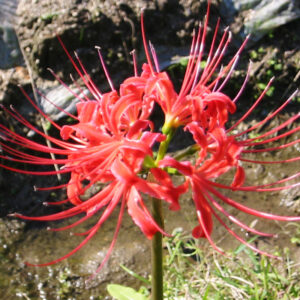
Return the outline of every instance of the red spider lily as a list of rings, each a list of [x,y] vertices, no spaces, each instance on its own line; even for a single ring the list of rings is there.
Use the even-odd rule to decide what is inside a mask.
[[[133,220],[150,240],[157,231],[165,233],[154,221],[143,201],[141,193],[169,202],[171,209],[179,209],[178,198],[186,190],[186,186],[175,187],[167,173],[161,169],[153,168],[150,171],[158,183],[145,180],[136,175],[142,171],[144,158],[153,156],[151,148],[154,143],[164,141],[164,136],[159,133],[153,133],[147,129],[153,129],[152,122],[147,119],[152,110],[154,102],[148,97],[144,97],[144,88],[150,73],[146,64],[141,75],[126,79],[120,88],[120,95],[114,90],[108,93],[102,94],[95,86],[91,79],[86,80],[86,72],[78,58],[82,71],[70,57],[74,66],[95,99],[82,98],[72,92],[80,101],[77,105],[77,117],[69,115],[79,122],[74,125],[66,125],[61,127],[44,114],[27,95],[23,90],[26,97],[39,112],[59,130],[62,140],[47,135],[34,127],[12,108],[11,110],[3,109],[12,117],[51,142],[55,146],[45,146],[23,137],[0,124],[0,134],[4,142],[0,141],[1,146],[10,155],[0,155],[3,160],[19,163],[46,165],[55,164],[63,166],[58,171],[31,171],[19,169],[2,164],[3,168],[22,173],[37,175],[48,175],[64,173],[70,173],[70,179],[67,184],[46,188],[38,188],[43,190],[67,187],[67,199],[59,202],[46,204],[60,204],[68,201],[75,206],[62,212],[42,217],[30,217],[14,214],[22,219],[42,221],[52,221],[72,217],[83,212],[87,215],[70,225],[59,229],[51,229],[55,231],[73,228],[105,208],[98,222],[90,230],[80,235],[86,235],[85,239],[73,250],[64,256],[48,263],[40,264],[38,266],[50,265],[68,257],[77,251],[88,242],[116,208],[117,204],[121,203],[119,219],[111,246],[99,269],[103,266],[110,254],[115,243],[120,226],[124,210],[126,206]],[[52,159],[25,153],[8,144],[22,146],[35,151],[67,156],[67,158]],[[80,198],[89,188],[97,183],[101,183],[106,185],[103,189],[85,202]]]
[[[232,135],[228,134],[243,120],[249,115],[261,100],[267,90],[268,86],[266,89],[254,104],[241,119],[234,124],[230,129],[226,130],[222,127],[218,127],[211,131],[206,133],[199,123],[191,122],[185,128],[192,133],[197,146],[193,148],[198,150],[198,157],[194,166],[188,161],[179,161],[171,157],[166,157],[158,163],[160,167],[171,167],[176,169],[187,178],[191,185],[193,193],[193,200],[195,203],[199,225],[193,229],[193,236],[197,238],[202,237],[207,238],[214,248],[219,252],[224,253],[214,243],[210,236],[213,228],[212,215],[228,230],[228,232],[241,242],[257,252],[273,257],[275,257],[256,248],[245,241],[224,222],[217,212],[221,213],[231,221],[246,230],[255,234],[263,236],[273,236],[273,235],[258,231],[244,224],[224,209],[216,199],[243,212],[257,217],[281,221],[300,221],[300,216],[280,216],[256,210],[245,206],[224,195],[215,188],[228,189],[233,191],[268,192],[294,188],[300,185],[300,182],[287,185],[281,185],[300,177],[300,172],[280,180],[261,185],[253,186],[243,186],[245,181],[246,174],[241,162],[264,164],[274,164],[294,162],[300,160],[300,156],[284,160],[276,161],[268,161],[252,160],[245,158],[242,154],[266,152],[279,150],[293,145],[299,143],[300,139],[278,146],[260,149],[256,149],[251,147],[264,145],[279,140],[300,130],[300,126],[275,136],[271,136],[279,131],[284,129],[300,117],[300,113],[290,118],[280,125],[254,138],[250,138],[242,140],[237,140],[242,136],[263,125],[283,109],[295,95],[297,91],[282,105],[278,109],[271,113],[263,120],[246,130]],[[216,182],[214,180],[234,167],[236,170],[231,185],[226,185]]]
[[[63,140],[73,140],[73,142],[65,142],[46,135],[31,125],[18,112],[6,110],[9,114],[19,121],[58,146],[59,148],[45,146],[29,140],[0,125],[1,137],[7,142],[23,146],[36,151],[64,155],[68,158],[53,160],[24,153],[11,147],[6,143],[0,142],[3,149],[11,155],[9,156],[0,155],[2,159],[21,163],[34,164],[59,164],[64,166],[60,171],[26,171],[10,167],[6,165],[0,165],[10,170],[28,174],[41,175],[46,175],[71,172],[70,182],[66,184],[68,199],[66,199],[76,206],[60,213],[42,217],[27,217],[15,213],[18,217],[29,220],[50,221],[67,218],[85,212],[86,216],[63,229],[72,228],[92,216],[104,207],[106,207],[98,223],[87,232],[87,236],[79,246],[69,253],[61,258],[42,265],[49,265],[65,258],[76,252],[94,235],[103,223],[110,215],[118,203],[122,202],[119,220],[116,230],[116,236],[119,229],[124,209],[127,204],[128,211],[135,223],[139,226],[146,236],[150,238],[158,231],[163,232],[154,221],[143,202],[140,192],[169,202],[172,209],[178,209],[178,196],[186,190],[184,186],[174,187],[167,173],[159,169],[151,169],[152,173],[160,184],[142,179],[136,175],[141,171],[145,156],[152,156],[151,147],[155,141],[163,141],[163,135],[144,130],[152,125],[149,120],[133,119],[137,115],[139,99],[131,94],[126,95],[124,91],[135,90],[127,87],[123,92],[123,97],[119,97],[115,91],[103,95],[101,101],[88,100],[80,102],[77,106],[79,123],[72,125],[67,125],[60,128],[56,123],[52,122],[59,129]],[[82,201],[80,197],[90,187],[98,182],[107,183],[106,187],[86,201]],[[108,257],[116,240],[115,236],[107,256]],[[88,180],[88,184],[84,187],[82,182]],[[132,102],[136,106],[131,110]],[[58,186],[48,188],[50,189],[62,187]]]
[[[215,76],[216,70],[221,63],[227,48],[231,40],[231,33],[226,29],[218,45],[216,47],[216,39],[219,27],[219,20],[216,26],[213,38],[207,58],[203,69],[201,69],[202,61],[205,47],[205,43],[209,17],[209,5],[204,26],[199,27],[197,35],[194,33],[187,66],[182,86],[178,95],[175,91],[172,83],[166,72],[159,73],[159,69],[157,59],[153,47],[151,47],[153,58],[156,68],[157,73],[155,73],[147,48],[146,38],[143,27],[143,17],[142,20],[142,29],[144,45],[148,63],[152,72],[153,76],[149,78],[145,91],[146,95],[151,95],[160,106],[164,112],[165,116],[165,122],[163,132],[167,132],[171,128],[175,128],[186,125],[192,121],[200,122],[202,128],[211,130],[217,126],[223,126],[226,122],[228,118],[228,112],[232,114],[235,110],[234,101],[224,94],[220,92],[230,77],[238,60],[240,54],[246,44],[248,37],[244,42],[229,63]],[[218,82],[225,77],[221,84]]]
[[[244,161],[254,163],[286,163],[300,159],[299,157],[281,161],[254,161],[241,158],[243,153],[251,151],[246,148],[232,136],[226,136],[224,129],[220,129],[208,136],[205,147],[199,151],[198,160],[194,166],[188,161],[184,161],[180,162],[171,157],[166,157],[158,163],[160,167],[173,167],[186,177],[192,188],[193,193],[192,197],[195,204],[199,225],[193,229],[193,236],[197,238],[202,237],[207,238],[213,247],[218,251],[224,253],[214,243],[210,236],[213,228],[212,215],[228,230],[228,232],[241,242],[257,252],[273,257],[275,257],[256,248],[245,241],[224,222],[217,212],[221,213],[232,222],[241,227],[247,231],[257,235],[266,236],[273,236],[273,235],[258,231],[244,224],[228,212],[221,206],[218,200],[243,212],[257,217],[281,221],[300,221],[300,217],[296,216],[280,216],[256,210],[243,205],[222,194],[218,189],[229,189],[233,191],[268,192],[294,188],[300,185],[299,182],[287,185],[279,185],[300,177],[300,172],[278,181],[256,186],[243,186],[245,179],[245,172],[239,161]],[[233,167],[237,168],[231,185],[226,185],[215,182],[214,179],[229,171]],[[294,144],[290,143],[284,145],[272,148],[271,150],[275,150]],[[199,135],[194,134],[195,141],[197,141]],[[270,149],[256,149],[266,151]],[[203,134],[201,144],[203,146]],[[217,143],[217,147],[213,144]],[[206,155],[210,158],[205,157]]]

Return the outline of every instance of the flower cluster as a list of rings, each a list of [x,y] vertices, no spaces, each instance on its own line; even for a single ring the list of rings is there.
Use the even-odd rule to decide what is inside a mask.
[[[13,215],[28,220],[53,221],[83,214],[82,218],[65,227],[52,229],[56,231],[73,228],[97,213],[101,214],[98,221],[92,228],[81,234],[86,237],[73,251],[58,259],[38,266],[45,266],[63,260],[77,251],[87,243],[120,204],[120,211],[114,237],[107,255],[98,269],[102,267],[108,258],[116,241],[124,212],[126,208],[135,223],[150,240],[156,232],[167,234],[154,220],[145,203],[147,195],[168,203],[171,210],[180,210],[179,197],[191,187],[198,223],[193,232],[193,236],[207,238],[214,248],[221,252],[211,238],[214,218],[237,239],[256,251],[264,253],[247,242],[229,227],[220,215],[227,217],[232,222],[252,233],[265,236],[272,236],[249,227],[225,210],[221,204],[225,203],[243,212],[262,218],[289,221],[300,221],[300,217],[284,217],[258,211],[245,206],[222,194],[219,190],[228,189],[235,191],[254,191],[261,192],[288,189],[299,185],[299,183],[282,185],[298,177],[300,172],[275,182],[257,186],[245,186],[246,175],[242,162],[255,163],[279,163],[297,161],[300,157],[282,161],[256,161],[245,158],[243,154],[274,151],[293,145],[300,140],[271,147],[260,147],[300,131],[299,127],[283,131],[299,117],[299,113],[280,125],[254,138],[249,138],[249,133],[267,123],[287,105],[293,95],[277,109],[261,121],[244,131],[237,133],[237,126],[249,116],[265,95],[271,83],[266,88],[246,113],[231,127],[227,128],[229,115],[236,111],[236,103],[244,88],[248,78],[249,71],[241,88],[234,100],[222,92],[232,73],[247,39],[225,67],[220,68],[226,50],[231,40],[231,33],[226,29],[221,37],[217,39],[219,23],[217,23],[210,48],[206,51],[205,44],[209,13],[209,7],[204,25],[194,33],[186,71],[180,91],[176,92],[167,73],[159,71],[159,64],[153,47],[147,43],[144,30],[143,17],[141,22],[143,40],[147,61],[143,66],[141,74],[138,75],[136,61],[134,56],[134,76],[126,79],[120,86],[119,91],[114,88],[98,48],[99,56],[111,88],[111,92],[101,93],[86,71],[78,57],[74,60],[60,41],[76,70],[93,97],[82,96],[67,88],[80,101],[77,105],[77,116],[66,113],[77,122],[73,125],[60,126],[43,113],[24,91],[25,96],[40,113],[60,131],[61,139],[51,137],[32,125],[14,109],[3,109],[14,118],[49,141],[51,145],[47,146],[28,139],[20,135],[0,124],[0,144],[5,154],[0,155],[4,162],[0,166],[9,170],[27,174],[41,175],[70,174],[68,183],[57,186],[40,188],[40,190],[66,188],[67,198],[62,201],[48,204],[59,204],[70,202],[72,207],[61,212],[46,216],[36,217],[24,216],[17,213]],[[178,127],[182,127],[193,136],[194,145],[178,156],[167,156],[168,146]],[[165,121],[161,132],[154,132],[154,125],[149,118],[156,103],[164,111]],[[9,165],[9,161],[31,165],[60,165],[60,169],[53,171],[33,171],[18,169]],[[54,159],[35,155],[19,150],[20,146],[42,153],[51,153],[59,157]],[[231,170],[234,174],[230,185],[221,184],[216,179]],[[95,184],[103,187],[87,200],[83,200],[82,196]],[[184,177],[184,183],[178,186],[174,186],[170,172]],[[186,159],[187,154],[196,154],[195,162]],[[154,143],[159,144],[158,151],[154,153],[153,148]],[[205,67],[202,62],[206,52]]]

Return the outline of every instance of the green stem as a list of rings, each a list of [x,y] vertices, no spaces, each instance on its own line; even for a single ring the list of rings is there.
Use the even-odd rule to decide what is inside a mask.
[[[152,289],[151,294],[152,296],[151,300],[163,300],[163,257],[162,238],[162,234],[159,232],[157,232],[152,239],[151,256],[152,274],[151,281]],[[164,220],[162,210],[162,201],[156,198],[152,198],[152,214],[154,219],[160,228],[164,229]]]
[[[174,159],[179,160],[180,160],[186,157],[187,156],[191,155],[198,151],[199,151],[200,148],[199,145],[195,144],[193,145],[192,145],[188,147],[182,151],[180,152],[175,156],[174,155]]]
[[[165,140],[162,142],[160,144],[157,156],[155,161],[156,165],[160,160],[162,160],[167,152],[168,148],[170,142],[174,136],[176,129],[169,129],[168,133],[166,135],[166,140]]]
[[[152,300],[163,300],[163,257],[162,238],[162,234],[158,231],[152,238],[151,256],[152,274],[151,280],[152,290],[151,289]],[[158,153],[155,162],[156,166],[160,160],[164,158],[164,157],[167,152],[169,144],[175,133],[175,129],[171,128],[167,128],[166,132],[162,131],[166,136],[166,140],[160,143]],[[164,220],[163,215],[162,202],[160,199],[152,198],[152,215],[155,221],[160,228],[164,229]],[[148,177],[149,181],[153,180],[152,176],[150,173]]]

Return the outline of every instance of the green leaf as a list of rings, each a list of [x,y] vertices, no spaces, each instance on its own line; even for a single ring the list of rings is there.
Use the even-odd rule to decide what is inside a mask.
[[[238,254],[246,249],[248,249],[246,245],[244,244],[242,244],[238,246],[234,252],[235,256],[236,255]],[[255,240],[260,236],[256,235],[254,236],[247,241],[247,243],[251,243],[255,241]]]
[[[145,278],[139,275],[133,271],[129,269],[125,266],[121,264],[120,263],[121,268],[131,275],[132,276],[141,281],[149,285],[151,284],[150,280],[148,280]]]
[[[45,130],[48,131],[50,130],[52,124],[48,121],[46,121],[44,122]]]
[[[126,287],[121,285],[113,284],[109,284],[107,287],[108,293],[113,297],[118,300],[149,300],[145,296],[139,293],[133,289],[129,287]]]
[[[179,64],[184,67],[187,67],[189,59],[186,57],[184,57],[180,59]]]

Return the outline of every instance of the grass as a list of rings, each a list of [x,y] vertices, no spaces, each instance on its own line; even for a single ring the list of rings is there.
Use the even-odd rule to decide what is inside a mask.
[[[300,299],[300,272],[299,268],[289,257],[289,252],[287,249],[283,254],[275,253],[282,257],[282,261],[271,259],[267,257],[258,255],[254,252],[243,246],[238,247],[235,251],[227,256],[220,255],[210,248],[207,250],[201,250],[197,244],[197,240],[178,231],[172,238],[165,238],[164,242],[166,252],[164,268],[164,295],[165,299],[179,300],[187,299],[218,300],[233,299],[237,300],[241,299],[262,300],[291,300]],[[150,294],[147,284],[145,285],[145,278],[139,292],[148,298]]]
[[[290,260],[288,250],[282,256],[283,260],[279,262],[273,259],[263,256],[258,255],[251,250],[242,246],[238,247],[235,251],[228,256],[223,256],[216,253],[212,249],[205,253],[196,244],[197,241],[190,237],[177,233],[173,238],[164,240],[168,252],[166,257],[165,266],[165,295],[166,299],[201,299],[232,299],[270,300],[275,299],[300,299],[300,272],[294,262]]]

